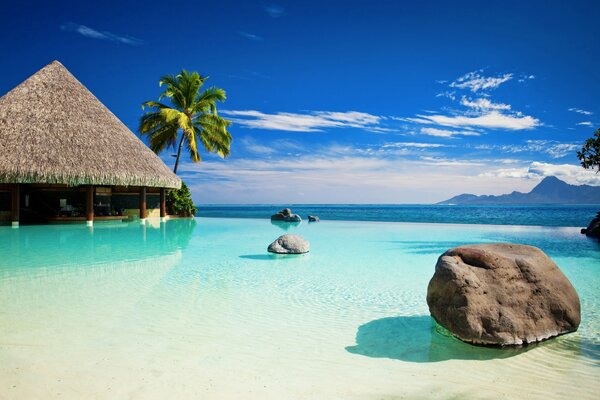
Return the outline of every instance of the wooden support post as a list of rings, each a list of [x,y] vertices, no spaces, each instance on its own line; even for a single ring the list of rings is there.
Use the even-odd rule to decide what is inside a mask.
[[[93,226],[94,214],[94,186],[89,184],[86,188],[86,225],[89,226]]]
[[[18,227],[20,218],[20,184],[17,183],[12,185],[11,190],[11,223],[13,227]]]
[[[161,188],[160,191],[160,214],[161,222],[165,222],[166,220],[166,192],[165,188]]]
[[[146,187],[140,187],[139,198],[139,214],[140,222],[143,224],[147,223],[146,222],[146,214],[147,216],[146,209],[147,206],[146,201]]]

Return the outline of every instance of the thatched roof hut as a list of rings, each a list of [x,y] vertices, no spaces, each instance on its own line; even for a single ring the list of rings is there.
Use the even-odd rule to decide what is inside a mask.
[[[182,182],[165,164],[58,61],[54,61],[40,70],[18,86],[0,98],[0,183],[35,183],[76,185],[112,185],[169,188],[179,188]]]

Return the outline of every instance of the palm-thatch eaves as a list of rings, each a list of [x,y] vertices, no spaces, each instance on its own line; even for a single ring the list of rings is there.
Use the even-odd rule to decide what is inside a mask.
[[[83,185],[89,186],[153,188],[172,189],[180,188],[181,180],[132,132],[58,61],[54,61],[40,70],[9,92],[0,98],[0,184],[6,188],[7,184],[60,185],[72,188]]]

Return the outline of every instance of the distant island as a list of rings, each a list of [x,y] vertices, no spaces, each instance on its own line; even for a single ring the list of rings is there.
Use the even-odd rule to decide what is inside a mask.
[[[535,187],[528,193],[524,193],[515,191],[511,193],[497,196],[491,195],[484,195],[462,194],[436,204],[443,205],[475,205],[498,204],[600,204],[600,187],[585,185],[571,185],[553,176],[545,178]]]

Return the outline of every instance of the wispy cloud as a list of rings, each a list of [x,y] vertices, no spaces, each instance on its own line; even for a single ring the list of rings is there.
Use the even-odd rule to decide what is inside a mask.
[[[457,128],[474,127],[496,129],[518,130],[531,129],[536,127],[541,124],[539,120],[533,117],[519,114],[503,114],[495,110],[487,113],[473,117],[464,115],[457,115],[453,116],[443,115],[417,115],[417,118],[406,118],[406,120],[423,124],[433,124]]]
[[[576,124],[576,125],[592,127],[593,125],[591,121],[583,121],[585,122],[580,122]]]
[[[568,111],[569,111],[585,115],[589,115],[588,116],[593,114],[593,112],[592,112],[577,108],[569,108]]]
[[[69,22],[60,26],[60,29],[64,31],[77,33],[85,37],[96,39],[112,41],[121,43],[129,45],[139,45],[145,43],[140,39],[134,38],[134,37],[118,35],[107,31],[100,31],[84,25]]]
[[[462,89],[467,89],[475,93],[481,91],[495,89],[513,78],[513,74],[508,73],[493,77],[481,75],[482,70],[470,72],[460,77],[450,84],[450,87]]]
[[[522,75],[518,78],[518,82],[522,83],[527,81],[528,80],[532,80],[536,78],[535,75]]]
[[[435,96],[438,97],[443,97],[451,99],[453,101],[457,100],[456,99],[456,92],[454,91],[445,91],[440,93],[439,93]]]
[[[499,103],[494,103],[487,98],[479,98],[472,100],[464,96],[463,96],[460,102],[461,105],[474,109],[483,111],[488,110],[511,110],[511,105],[507,104]]]
[[[382,148],[431,148],[450,147],[449,145],[434,143],[430,143],[408,142],[390,142],[383,145],[382,144]]]
[[[245,148],[245,150],[255,154],[262,155],[269,155],[275,153],[276,149],[272,146],[269,146],[257,143],[252,137],[246,136],[235,142],[234,145],[238,145],[236,144],[239,143]]]
[[[427,135],[439,137],[443,137],[466,136],[478,136],[481,134],[476,131],[466,130],[458,131],[443,129],[433,128],[429,127],[425,127],[420,129],[420,133]]]
[[[446,85],[456,90],[440,92],[436,97],[445,97],[465,108],[459,109],[445,107],[442,112],[428,112],[428,114],[418,114],[414,117],[397,119],[419,125],[437,125],[438,127],[421,127],[420,132],[424,134],[443,137],[464,136],[476,136],[485,133],[485,129],[522,130],[532,129],[543,124],[539,119],[514,110],[510,104],[492,101],[488,91],[497,88],[514,77],[512,73],[505,73],[494,76],[485,76],[482,69],[464,75]],[[468,91],[475,93],[475,97],[456,94],[461,91]],[[519,77],[525,80],[534,79],[533,75]],[[458,130],[440,129],[439,127],[454,128]],[[444,84],[446,81],[437,81]]]
[[[564,157],[569,155],[573,155],[576,149],[580,148],[581,145],[576,143],[563,143],[551,140],[528,140],[521,144],[499,145],[487,144],[479,145],[474,148],[478,150],[492,150],[495,152],[518,153],[541,153],[546,154],[555,159]]]
[[[286,139],[266,140],[263,143],[250,136],[245,136],[234,142],[234,146],[241,145],[247,152],[261,156],[270,156],[276,154],[290,154],[294,153],[297,154],[307,152],[307,150],[304,146],[297,142]]]
[[[283,112],[271,114],[253,110],[225,110],[220,113],[232,117],[232,121],[244,127],[255,129],[260,129],[299,132],[320,132],[327,128],[348,128],[377,129],[382,117],[366,113],[353,111],[343,112],[316,111],[303,114],[297,113],[287,113]]]
[[[244,37],[250,40],[257,41],[261,41],[265,40],[261,36],[254,34],[242,31],[240,31],[239,34]]]
[[[433,154],[436,149],[426,143],[414,142],[399,142],[381,146],[386,151],[384,155],[376,149],[371,153],[363,148],[346,145],[335,145],[306,149],[300,156],[296,153],[288,154],[280,152],[258,159],[207,160],[200,165],[186,162],[179,169],[194,193],[200,193],[204,202],[236,202],[240,198],[249,203],[288,203],[292,202],[349,203],[372,203],[389,201],[410,203],[439,201],[461,192],[501,194],[515,190],[527,190],[532,187],[529,178],[518,181],[506,178],[491,178],[479,176],[482,172],[493,171],[496,164],[487,160],[459,159]],[[219,185],[205,184],[218,180]],[[456,186],[456,182],[461,182],[460,188]]]
[[[450,159],[442,157],[435,157],[425,156],[420,158],[421,161],[429,165],[433,165],[438,167],[445,166],[461,166],[459,167],[467,166],[465,167],[474,166],[478,166],[480,167],[486,165],[486,163],[479,161]]]
[[[201,198],[206,202],[236,202],[240,198],[249,203],[278,203],[301,202],[340,203],[369,203],[385,201],[406,202],[439,201],[446,197],[439,192],[451,192],[451,185],[468,171],[473,170],[473,166],[447,160],[419,160],[399,163],[396,159],[391,159],[361,155],[345,155],[333,156],[329,154],[311,154],[301,157],[294,156],[270,159],[252,160],[204,161],[201,166],[185,162],[181,167],[182,176],[188,183],[193,193],[202,193]],[[486,184],[486,179],[481,178],[474,184],[488,190],[492,187]],[[202,183],[206,181],[218,180],[219,185],[207,185]],[[465,185],[464,190],[473,189],[475,185],[472,183]],[[432,165],[437,165],[437,168],[425,168]]]
[[[286,13],[285,9],[281,6],[273,4],[271,4],[264,7],[264,11],[270,16],[273,18],[278,18],[286,14]]]

